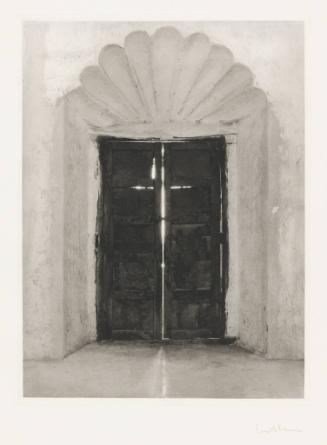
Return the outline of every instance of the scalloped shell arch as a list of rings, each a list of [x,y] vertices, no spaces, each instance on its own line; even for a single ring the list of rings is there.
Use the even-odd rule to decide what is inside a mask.
[[[207,124],[239,120],[266,103],[266,95],[260,90],[253,87],[253,74],[246,66],[236,63],[230,50],[224,46],[211,43],[205,34],[197,33],[184,37],[173,27],[159,28],[151,37],[144,31],[138,31],[128,34],[123,47],[113,44],[105,46],[100,52],[98,65],[85,67],[80,76],[81,88],[91,101],[107,115],[109,126],[150,125],[154,128],[160,128],[170,123]]]

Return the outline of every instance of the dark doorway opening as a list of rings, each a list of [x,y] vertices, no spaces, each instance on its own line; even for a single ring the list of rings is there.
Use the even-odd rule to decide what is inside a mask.
[[[225,300],[228,283],[228,250],[226,145],[224,137],[167,141],[148,140],[144,141],[122,140],[101,136],[98,141],[101,176],[101,188],[99,198],[96,242],[97,264],[97,330],[98,340],[113,339],[164,339],[225,338]]]

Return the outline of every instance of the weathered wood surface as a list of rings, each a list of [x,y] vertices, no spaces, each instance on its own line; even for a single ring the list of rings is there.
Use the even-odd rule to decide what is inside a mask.
[[[161,338],[163,333],[165,338],[200,338],[223,337],[225,330],[225,295],[228,282],[227,205],[225,163],[225,138],[164,144],[164,158],[161,153],[162,144],[110,140],[102,137],[99,144],[102,179],[102,190],[99,202],[98,295],[97,303],[98,338]],[[162,246],[160,240],[160,225],[163,217],[166,225],[165,252],[165,269],[162,268]],[[161,211],[161,166],[165,166],[165,216]],[[156,168],[155,180],[150,177],[154,156]],[[165,270],[164,286],[162,290],[162,274]]]

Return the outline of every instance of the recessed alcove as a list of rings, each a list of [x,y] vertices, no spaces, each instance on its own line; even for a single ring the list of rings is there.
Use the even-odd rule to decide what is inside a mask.
[[[236,336],[243,347],[268,356],[298,358],[302,354],[301,341],[286,340],[285,347],[281,339],[291,331],[277,320],[282,312],[290,310],[279,284],[283,279],[283,249],[279,237],[280,223],[278,214],[272,217],[271,210],[281,193],[279,148],[281,143],[280,128],[263,91],[256,87],[254,75],[249,68],[237,62],[228,48],[210,41],[205,33],[183,35],[175,28],[164,26],[151,35],[144,31],[136,31],[127,35],[124,46],[109,44],[100,51],[98,64],[83,68],[80,77],[80,86],[68,92],[58,101],[53,129],[53,145],[55,149],[51,155],[50,187],[55,197],[52,208],[53,216],[50,228],[50,242],[55,258],[51,274],[56,277],[53,330],[48,342],[40,346],[37,355],[48,355],[44,352],[48,347],[50,356],[61,357],[96,339],[96,256],[95,249],[98,194],[100,190],[99,157],[97,138],[101,136],[139,140],[171,141],[181,138],[190,139],[224,135],[227,145],[229,252],[229,284],[226,299],[226,332],[228,336]]]

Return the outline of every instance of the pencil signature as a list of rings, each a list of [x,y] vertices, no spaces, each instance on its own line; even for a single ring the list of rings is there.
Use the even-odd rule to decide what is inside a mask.
[[[258,425],[256,425],[256,431],[261,434],[264,433],[273,433],[286,432],[297,433],[301,433],[304,431],[303,430],[296,428],[292,428],[286,427],[280,424],[274,424],[270,426],[263,428]]]

